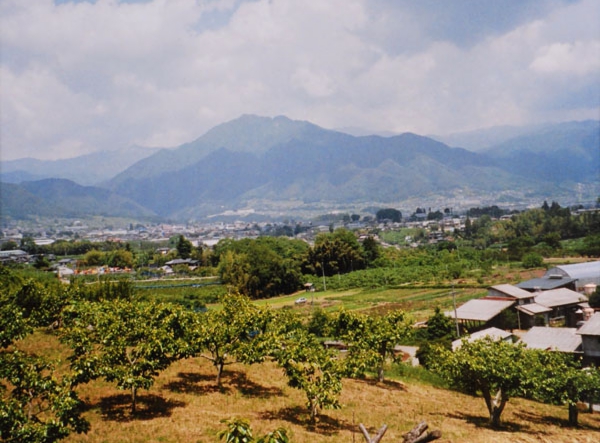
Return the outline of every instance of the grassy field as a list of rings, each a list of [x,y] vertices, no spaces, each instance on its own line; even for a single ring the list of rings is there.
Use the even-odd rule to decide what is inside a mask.
[[[504,423],[501,429],[491,429],[487,423],[487,413],[483,399],[469,396],[438,387],[439,383],[423,383],[421,369],[390,371],[386,382],[378,383],[373,380],[344,380],[341,398],[342,409],[323,411],[316,426],[310,424],[303,393],[287,386],[282,371],[272,363],[249,366],[235,365],[227,366],[221,390],[215,387],[215,370],[208,361],[199,358],[178,361],[160,375],[151,390],[140,392],[137,414],[130,415],[130,395],[101,380],[78,387],[78,391],[86,406],[84,417],[91,422],[91,431],[84,435],[73,435],[64,441],[97,443],[106,442],[217,442],[217,432],[225,428],[220,420],[235,417],[249,418],[256,437],[280,427],[286,428],[294,443],[337,442],[359,442],[364,441],[357,424],[363,423],[373,435],[384,423],[389,427],[383,442],[401,441],[401,436],[421,420],[426,420],[432,429],[442,430],[442,442],[566,442],[597,442],[600,434],[600,414],[580,413],[580,428],[567,428],[567,408],[547,405],[520,399],[510,399],[502,418]],[[53,335],[37,331],[21,343],[21,349],[63,360],[57,371],[66,368],[66,350]]]
[[[319,308],[329,311],[334,311],[339,309],[368,311],[383,311],[391,309],[398,309],[410,312],[416,321],[426,320],[432,315],[436,306],[440,306],[444,310],[451,310],[453,301],[452,288],[413,288],[356,289],[338,292],[327,291],[311,293],[301,292],[288,296],[274,298],[266,300],[256,301],[257,304],[270,306],[275,309],[286,307],[295,309],[303,313],[309,314],[312,309]],[[486,294],[487,290],[480,288],[463,288],[454,290],[457,304],[461,304],[470,299],[480,297]],[[294,301],[300,297],[306,297],[307,303],[297,306]]]

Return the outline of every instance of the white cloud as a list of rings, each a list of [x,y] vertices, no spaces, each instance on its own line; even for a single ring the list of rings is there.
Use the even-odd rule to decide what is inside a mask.
[[[594,18],[600,16],[600,2],[589,0],[563,3],[559,0],[511,2],[504,16],[477,4],[478,23],[464,22],[466,3],[449,3],[440,9],[424,3],[360,0],[303,1],[287,0],[161,0],[127,3],[111,0],[56,4],[51,0],[1,0],[0,5],[0,43],[3,56],[0,62],[0,138],[3,160],[27,156],[50,158],[76,155],[95,149],[114,149],[134,143],[158,146],[173,146],[194,139],[213,126],[243,114],[281,115],[308,120],[326,127],[365,127],[380,131],[452,132],[499,124],[522,124],[549,120],[596,117],[598,113],[600,24]]]
[[[578,75],[585,75],[593,72],[600,73],[600,41],[586,42],[578,41],[574,43],[555,43],[539,48],[538,55],[531,64],[531,68],[537,71],[548,73],[572,73]]]

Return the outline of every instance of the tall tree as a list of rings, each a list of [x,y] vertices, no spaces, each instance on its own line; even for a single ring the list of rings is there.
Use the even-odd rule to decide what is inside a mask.
[[[176,242],[176,247],[178,254],[182,259],[186,259],[190,258],[193,248],[193,244],[182,235],[179,235]]]

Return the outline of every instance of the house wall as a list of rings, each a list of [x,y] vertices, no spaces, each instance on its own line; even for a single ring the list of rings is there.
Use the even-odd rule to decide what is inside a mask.
[[[594,357],[600,357],[600,336],[582,335],[582,345],[583,351],[585,356]]]

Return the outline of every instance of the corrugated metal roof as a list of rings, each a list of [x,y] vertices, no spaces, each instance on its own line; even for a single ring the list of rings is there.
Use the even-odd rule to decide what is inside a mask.
[[[512,336],[513,334],[498,328],[492,327],[479,331],[475,332],[468,336],[460,339],[454,340],[452,343],[452,349],[455,350],[461,347],[462,341],[466,338],[467,341],[472,342],[486,337],[490,337],[497,341],[504,340]]]
[[[533,315],[552,311],[552,309],[548,307],[535,303],[531,303],[529,304],[521,305],[516,307],[516,309],[529,315]]]
[[[456,318],[463,320],[485,321],[489,321],[501,312],[514,304],[513,301],[482,299],[474,299],[457,308],[457,313]],[[453,318],[455,318],[454,311],[449,311],[444,314]]]
[[[561,265],[550,269],[546,272],[545,276],[547,276],[559,274],[566,275],[572,278],[582,279],[583,278],[597,278],[600,274],[600,261],[593,261],[584,263]],[[558,269],[561,272],[557,272]]]
[[[525,281],[517,284],[516,286],[522,289],[527,290],[533,290],[539,288],[542,290],[550,290],[566,286],[576,281],[577,279],[566,277],[559,279],[552,278],[546,277],[542,277]]]
[[[581,351],[582,337],[576,334],[578,329],[574,328],[532,327],[526,334],[522,336],[521,340],[529,348],[533,349],[552,350],[564,352],[576,352]]]
[[[529,292],[516,286],[509,284],[501,284],[490,287],[494,290],[502,293],[517,299],[531,298],[533,295]]]
[[[566,288],[557,289],[536,293],[535,302],[544,306],[551,307],[555,307],[583,302],[589,300],[584,295]]]
[[[577,334],[581,335],[585,335],[600,336],[600,312],[596,312],[589,320],[585,322],[585,324],[581,326],[577,332]]]

